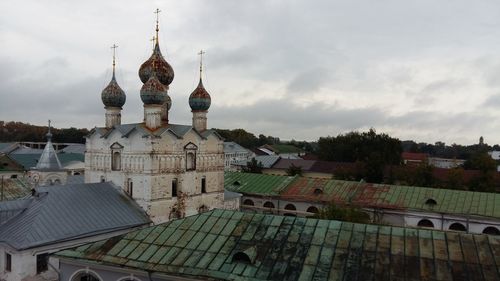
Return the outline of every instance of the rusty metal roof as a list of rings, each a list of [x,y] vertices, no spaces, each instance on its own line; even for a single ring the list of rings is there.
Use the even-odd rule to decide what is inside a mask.
[[[58,252],[57,257],[85,262],[82,266],[101,264],[144,271],[204,279],[231,280],[499,280],[500,238],[488,235],[475,235],[459,233],[350,223],[346,222],[279,216],[223,210],[214,210],[209,212],[162,224],[105,240]],[[246,255],[247,261],[234,260],[237,253]]]
[[[275,196],[280,195],[284,200],[350,203],[363,207],[398,209],[407,209],[411,210],[453,214],[462,214],[500,218],[500,194],[496,193],[474,192],[468,191],[409,186],[388,185],[325,179],[298,177],[293,178],[293,181],[288,181],[289,177],[257,174],[249,174],[234,172],[226,172],[226,189],[242,193]],[[237,178],[244,187],[238,191],[232,189],[232,186],[228,185],[233,178]],[[426,204],[427,199],[433,199],[437,204]]]
[[[12,179],[3,179],[3,184],[0,179],[0,201],[12,200],[25,197],[31,194],[31,186],[27,181],[22,178],[18,178]]]

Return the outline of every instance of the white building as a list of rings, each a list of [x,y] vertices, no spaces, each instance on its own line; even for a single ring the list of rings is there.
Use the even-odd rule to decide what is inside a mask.
[[[236,169],[235,165],[240,162],[243,161],[248,161],[251,157],[253,153],[247,149],[238,144],[234,142],[225,142],[223,143],[224,147],[224,154],[225,162],[224,169],[227,170],[236,170]]]
[[[57,274],[58,260],[48,260],[49,253],[122,234],[139,227],[149,225],[150,221],[144,211],[120,189],[109,183],[66,185],[39,187],[29,198],[18,200],[0,202],[0,280],[18,281],[25,280],[59,280]]]
[[[113,56],[113,75],[109,84],[103,91],[101,97],[105,107],[105,127],[95,127],[87,138],[85,160],[85,182],[111,181],[125,190],[148,214],[155,223],[163,222],[173,218],[196,214],[210,209],[223,207],[224,155],[222,138],[214,131],[207,129],[207,114],[212,100],[202,84],[202,67],[200,59],[200,78],[198,86],[189,97],[189,104],[193,116],[191,125],[172,124],[169,119],[169,111],[173,103],[168,94],[169,86],[174,77],[173,69],[162,56],[159,45],[157,23],[155,47],[151,57],[139,68],[139,77],[143,84],[140,93],[144,106],[143,120],[133,124],[121,124],[121,111],[126,99],[125,93],[119,86],[115,78],[115,60]]]

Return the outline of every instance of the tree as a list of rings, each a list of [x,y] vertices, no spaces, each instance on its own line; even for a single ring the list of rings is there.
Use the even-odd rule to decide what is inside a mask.
[[[324,208],[320,209],[318,213],[314,215],[315,218],[332,220],[336,220],[352,222],[359,223],[366,223],[370,222],[370,218],[368,214],[364,212],[359,208],[352,206],[341,207],[335,205],[333,203]]]
[[[287,175],[292,176],[298,175],[301,176],[302,174],[302,167],[300,166],[296,166],[292,163],[286,171]]]
[[[263,166],[261,162],[259,160],[259,162],[254,158],[251,159],[251,160],[247,162],[247,166],[242,168],[243,172],[254,173],[262,173]]]
[[[449,189],[463,189],[465,188],[464,183],[464,172],[463,168],[459,167],[455,168],[453,168],[449,170],[446,182],[444,184],[445,187]]]
[[[495,180],[494,178],[496,170],[497,165],[496,161],[492,159],[490,155],[485,152],[480,151],[474,154],[464,165],[465,169],[470,169],[479,170],[479,176],[475,177],[469,184],[469,190],[491,192],[495,191]]]

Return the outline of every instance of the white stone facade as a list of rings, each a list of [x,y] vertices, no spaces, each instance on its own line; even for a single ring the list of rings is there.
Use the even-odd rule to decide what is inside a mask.
[[[98,133],[91,134],[87,139],[85,161],[86,165],[85,182],[111,181],[128,192],[149,215],[155,223],[165,222],[174,217],[197,214],[201,210],[205,210],[223,207],[224,157],[222,142],[216,134],[210,134],[205,138],[192,129],[180,138],[167,131],[159,137],[146,136],[139,130],[135,130],[125,137],[116,129],[104,138]],[[113,155],[120,156],[116,159],[118,167],[113,167]],[[173,185],[176,185],[177,195],[173,194]]]

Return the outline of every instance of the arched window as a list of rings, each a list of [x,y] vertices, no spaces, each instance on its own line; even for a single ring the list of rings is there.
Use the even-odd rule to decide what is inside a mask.
[[[306,211],[310,213],[318,214],[317,213],[319,212],[318,208],[314,206],[310,206]]]
[[[421,227],[425,227],[434,228],[434,226],[433,222],[427,219],[423,219],[418,222],[417,226]]]
[[[54,181],[54,185],[61,185],[61,180],[59,179],[55,179]]]
[[[426,205],[430,207],[434,207],[433,206],[437,205],[437,201],[432,198],[428,198],[425,202]]]
[[[238,252],[233,255],[232,262],[248,263],[249,265],[251,262],[251,260],[249,256],[245,253],[241,252]]]
[[[121,168],[121,156],[120,152],[116,151],[112,153],[112,170],[115,171],[119,171]]]
[[[464,232],[468,230],[467,229],[463,224],[459,223],[454,223],[449,226],[449,230],[462,231]]]
[[[484,234],[493,235],[500,235],[500,231],[499,229],[495,227],[489,226],[484,229],[482,233]]]
[[[268,201],[264,203],[263,206],[263,207],[268,208],[273,208],[274,210],[275,206],[272,202]]]
[[[196,160],[195,153],[193,152],[187,152],[186,157],[186,170],[190,171],[191,170],[195,170],[196,168]]]
[[[292,204],[287,204],[284,209],[287,210],[296,210],[296,207]]]
[[[243,203],[244,205],[253,206],[254,206],[254,202],[253,201],[249,199],[245,199]]]

